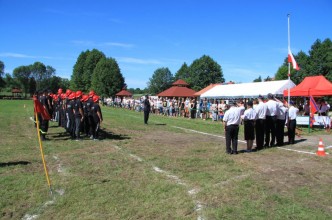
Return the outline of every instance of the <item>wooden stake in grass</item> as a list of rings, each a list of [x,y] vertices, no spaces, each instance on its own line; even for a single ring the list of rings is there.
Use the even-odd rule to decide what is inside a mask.
[[[38,117],[38,113],[43,113],[40,110],[40,108],[44,108],[39,106],[41,106],[41,103],[36,99],[38,98],[34,97],[34,110],[36,119],[36,123],[37,133],[39,143],[40,151],[44,168],[45,173],[47,181],[51,195],[53,194],[50,179],[48,173],[48,172],[45,159],[44,156],[43,150],[42,143],[40,135],[39,121]]]

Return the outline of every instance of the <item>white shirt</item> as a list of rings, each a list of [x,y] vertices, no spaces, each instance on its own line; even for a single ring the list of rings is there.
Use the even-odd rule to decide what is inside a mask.
[[[278,109],[278,105],[276,101],[272,100],[268,100],[270,101],[266,102],[267,108],[266,115],[269,116],[276,116],[277,114]]]
[[[267,105],[263,102],[258,102],[260,103],[256,106],[255,107],[254,109],[257,114],[257,119],[266,119],[266,117]]]
[[[241,117],[245,120],[255,120],[256,118],[256,116],[257,114],[253,108],[248,108],[248,109],[244,111],[244,113]]]
[[[289,119],[291,120],[295,120],[297,115],[299,111],[299,109],[293,106],[292,105],[289,109]]]
[[[287,112],[288,112],[288,108],[287,108],[281,103],[279,103],[279,108],[277,114],[277,119],[282,120],[286,120]]]
[[[240,113],[241,109],[237,107],[233,106],[227,111],[226,112],[223,118],[223,121],[227,122],[227,126],[232,125],[239,125],[241,120]]]

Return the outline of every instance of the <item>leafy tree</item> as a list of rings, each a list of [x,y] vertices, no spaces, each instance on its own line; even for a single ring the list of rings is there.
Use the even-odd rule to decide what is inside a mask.
[[[29,78],[29,83],[28,81],[29,87],[29,93],[31,97],[37,90],[36,87],[36,79],[35,81],[34,77],[30,77],[32,78]]]
[[[5,82],[3,78],[5,65],[4,64],[1,60],[0,63],[0,89],[4,87],[5,86]]]
[[[328,38],[322,42],[319,39],[315,41],[311,48],[308,56],[305,52],[301,51],[297,54],[293,56],[301,69],[298,71],[294,70],[291,66],[290,71],[290,78],[295,84],[299,84],[305,77],[310,76],[320,75],[324,75],[327,79],[332,80],[332,45],[331,40]],[[278,69],[275,75],[275,79],[277,80],[288,79],[288,60],[286,56],[283,64]]]
[[[34,64],[30,65],[30,67],[29,67],[31,71],[32,76],[36,81],[36,89],[38,90],[42,89],[42,81],[47,78],[46,73],[46,67],[43,63],[39,62],[35,62]],[[43,89],[45,89],[44,87]]]
[[[318,39],[319,40],[316,40],[312,46],[310,51],[309,52],[310,57],[309,64],[310,62],[310,67],[309,71],[314,75],[324,75],[327,79],[332,80],[332,43],[330,39],[327,39],[322,42]]]
[[[17,79],[20,84],[21,88],[23,88],[25,95],[25,99],[27,94],[29,90],[29,82],[28,84],[31,74],[31,70],[29,66],[21,66],[16,68],[15,68],[13,72],[14,77]]]
[[[266,76],[268,77],[264,79],[265,82],[269,81],[273,81],[273,77],[272,79],[270,76]]]
[[[179,79],[181,79],[187,82],[188,84],[191,80],[189,79],[191,78],[190,75],[190,70],[187,64],[185,63],[183,63],[179,70],[176,73],[174,77],[174,79],[175,81]]]
[[[6,87],[6,91],[11,91],[11,89],[17,87],[21,87],[20,83],[17,79],[12,77],[13,76],[8,73],[6,73],[4,79]]]
[[[150,78],[147,86],[150,93],[151,94],[157,94],[169,88],[174,80],[174,78],[171,72],[168,68],[158,68],[154,73],[152,76],[152,78]]]
[[[86,92],[90,90],[91,88],[91,82],[94,71],[98,63],[101,59],[106,58],[104,54],[98,50],[97,49],[93,49],[90,53],[89,52],[84,63],[84,66],[82,79],[83,85],[84,87],[80,89]]]
[[[258,78],[253,80],[253,82],[262,82],[262,79],[260,75]]]
[[[190,80],[188,80],[188,82],[192,87],[194,90],[198,91],[204,88],[212,83],[221,83],[225,81],[221,67],[221,66],[210,57],[205,55],[204,54],[201,58],[194,60],[194,61],[190,66]]]
[[[84,69],[84,64],[88,55],[91,52],[88,50],[86,51],[81,53],[78,58],[74,66],[73,70],[73,74],[71,75],[70,88],[74,90],[82,90],[84,91],[83,75]]]
[[[99,95],[106,97],[114,97],[116,93],[120,91],[124,86],[125,85],[123,76],[122,75],[120,71],[120,69],[115,59],[111,58],[102,58],[98,63],[95,68],[93,72],[91,86],[94,91]]]

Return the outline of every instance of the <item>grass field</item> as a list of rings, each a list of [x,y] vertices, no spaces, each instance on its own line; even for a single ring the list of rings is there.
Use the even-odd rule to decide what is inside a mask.
[[[331,135],[317,129],[313,132],[302,136],[294,146],[284,146],[295,151],[288,151],[277,147],[253,153],[243,153],[236,155],[226,155],[224,135],[221,124],[216,122],[178,118],[168,118],[154,115],[150,115],[149,125],[144,125],[142,113],[106,107],[102,108],[104,119],[102,126],[102,141],[83,140],[79,142],[71,141],[61,128],[57,127],[55,122],[51,122],[48,137],[51,140],[43,142],[45,156],[54,194],[50,195],[43,169],[35,127],[30,119],[33,115],[32,101],[20,101],[0,100],[0,212],[0,219],[227,219],[332,219],[332,156],[321,157],[300,152],[316,152],[318,135],[324,139],[326,145],[332,145]],[[239,149],[245,149],[245,143],[239,142]],[[244,139],[242,130],[239,139]],[[327,152],[332,153],[330,147]]]

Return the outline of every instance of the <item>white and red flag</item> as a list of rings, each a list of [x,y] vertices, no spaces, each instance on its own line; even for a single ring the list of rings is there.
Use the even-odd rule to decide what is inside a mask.
[[[292,63],[293,68],[297,70],[300,70],[300,68],[297,63],[290,49],[290,47],[288,47],[288,62],[291,63]]]

